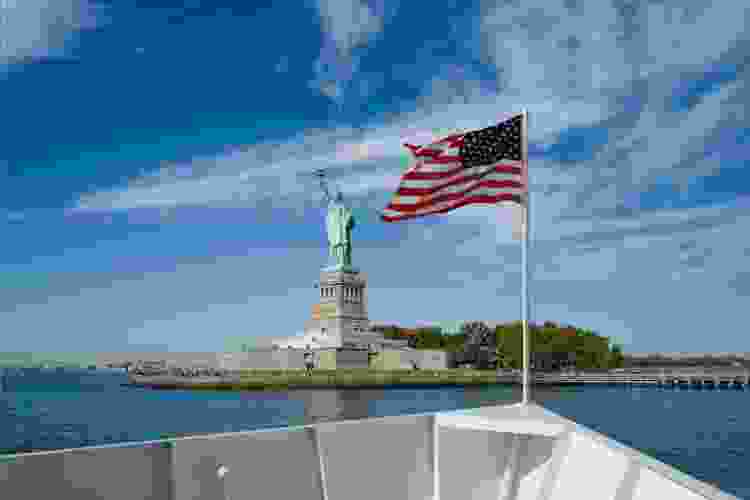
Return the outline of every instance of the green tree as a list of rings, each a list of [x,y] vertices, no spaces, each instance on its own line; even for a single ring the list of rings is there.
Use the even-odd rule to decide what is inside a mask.
[[[624,365],[624,356],[622,351],[622,347],[618,344],[613,344],[611,348],[610,355],[610,368],[622,368]]]
[[[513,323],[496,326],[495,331],[496,345],[502,345],[502,350],[505,356],[505,364],[507,368],[520,368],[522,365],[522,335],[520,322]]]
[[[444,347],[444,344],[442,336],[438,330],[434,328],[419,328],[417,332],[416,349],[440,349]]]
[[[508,348],[504,343],[498,342],[496,346],[495,353],[497,360],[497,367],[504,369],[513,368],[513,358]]]
[[[396,339],[401,337],[401,329],[394,325],[387,325],[382,327],[381,332],[384,336],[386,338],[392,339]]]
[[[461,334],[456,335],[443,335],[441,340],[443,347],[446,351],[450,351],[455,352],[463,350],[465,342],[465,335]]]

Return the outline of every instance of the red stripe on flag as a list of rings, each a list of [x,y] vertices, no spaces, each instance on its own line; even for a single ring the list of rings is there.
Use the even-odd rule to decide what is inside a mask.
[[[450,206],[438,209],[416,213],[405,213],[401,215],[391,216],[381,214],[381,220],[385,222],[393,222],[416,218],[427,215],[440,214],[445,213],[469,204],[496,204],[503,201],[512,201],[521,204],[522,200],[520,195],[509,193],[503,193],[496,195],[476,195],[467,197],[452,204]]]
[[[454,155],[449,155],[445,154],[443,150],[436,150],[421,148],[415,151],[411,150],[416,158],[429,158],[431,162],[460,161],[461,157]]]
[[[416,152],[420,149],[421,146],[411,145],[413,144],[404,143],[403,146],[407,148],[416,156]]]
[[[430,172],[410,171],[405,173],[402,177],[403,180],[438,180],[454,176],[466,168],[462,165],[456,166],[456,168],[440,172]],[[503,173],[515,175],[522,175],[522,167],[513,166],[504,164],[500,164],[495,166],[493,171],[499,173]]]
[[[402,176],[402,180],[438,180],[455,175],[461,172],[465,168],[461,165],[459,165],[452,169],[439,172],[424,172],[416,170],[408,171]]]
[[[439,183],[437,182],[428,188],[417,188],[420,189],[426,189],[435,191],[444,187],[475,179],[493,174],[503,174],[521,176],[521,168],[510,165],[499,164],[488,168],[483,172],[471,175],[455,175],[460,173],[471,171],[465,168],[448,170],[444,172],[421,172],[417,169],[406,172],[401,177],[402,184],[406,181],[439,181],[443,179],[450,179],[445,182]],[[429,174],[426,179],[424,174]],[[428,194],[426,193],[415,193],[418,194]]]
[[[471,194],[472,191],[482,188],[510,188],[510,186],[495,186],[496,183],[503,184],[508,181],[493,181],[488,180],[477,182],[463,191],[452,193],[445,193],[432,196],[428,199],[420,202],[407,204],[390,202],[386,208],[396,211],[405,212],[413,212],[423,208],[443,202],[461,199],[465,197],[476,196]]]
[[[451,147],[458,147],[462,142],[465,133],[458,133],[460,134],[455,134],[447,136],[437,141],[436,143],[447,143],[451,144]]]
[[[453,186],[473,181],[480,180],[493,172],[487,174],[480,174],[473,176],[462,177],[448,183],[441,184],[440,186],[429,188],[416,188],[400,187],[396,193],[401,196],[421,196],[433,194],[447,187]],[[480,182],[482,187],[505,188],[523,188],[522,182],[515,180],[500,180],[486,179]]]

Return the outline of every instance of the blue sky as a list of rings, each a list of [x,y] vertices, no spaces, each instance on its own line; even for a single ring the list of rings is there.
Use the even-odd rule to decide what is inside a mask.
[[[458,320],[508,321],[519,318],[520,250],[510,233],[514,207],[478,206],[402,224],[379,223],[375,211],[384,207],[405,165],[403,142],[423,143],[447,131],[488,126],[506,113],[528,108],[530,119],[530,177],[532,185],[532,319],[572,323],[613,337],[631,351],[750,351],[742,325],[750,291],[750,176],[747,172],[748,8],[741,2],[598,1],[439,2],[426,9],[417,2],[307,0],[288,7],[269,1],[138,1],[24,0],[5,4],[0,63],[0,329],[6,351],[221,350],[228,338],[289,335],[300,332],[318,296],[313,284],[326,260],[320,192],[305,172],[327,166],[358,217],[352,260],[368,275],[370,319],[407,325]]]

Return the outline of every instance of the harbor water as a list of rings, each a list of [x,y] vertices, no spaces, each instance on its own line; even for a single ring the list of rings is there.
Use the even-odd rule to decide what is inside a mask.
[[[458,409],[519,402],[521,388],[507,386],[412,388],[301,390],[287,392],[161,391],[126,386],[124,373],[78,370],[29,370],[7,373],[0,395],[0,449],[5,452],[68,448],[92,445],[303,424],[326,420],[338,420]],[[713,390],[585,386],[533,388],[532,399],[553,411],[647,454],[741,498],[750,498],[750,479],[744,470],[750,461],[750,391],[731,389]]]

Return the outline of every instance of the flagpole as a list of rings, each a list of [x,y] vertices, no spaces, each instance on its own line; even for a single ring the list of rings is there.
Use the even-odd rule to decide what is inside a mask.
[[[526,184],[524,187],[525,193],[525,201],[522,206],[522,245],[521,252],[522,264],[521,295],[523,350],[522,397],[522,405],[529,404],[529,361],[530,363],[528,321],[529,311],[528,276],[528,256],[530,192],[528,178],[528,112],[523,108],[522,141],[522,156],[525,172],[523,177]]]

